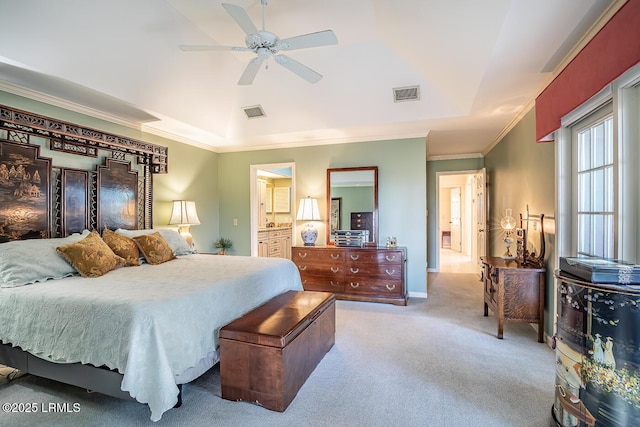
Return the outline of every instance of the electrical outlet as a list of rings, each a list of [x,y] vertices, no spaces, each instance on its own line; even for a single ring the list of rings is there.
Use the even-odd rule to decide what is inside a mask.
[[[233,224],[234,226],[238,226],[238,219],[233,219]]]

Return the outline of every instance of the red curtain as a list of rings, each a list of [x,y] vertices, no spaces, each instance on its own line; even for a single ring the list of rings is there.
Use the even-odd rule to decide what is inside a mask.
[[[629,0],[546,88],[536,99],[536,141],[549,141],[548,136],[559,128],[562,117],[586,101],[615,79],[640,61],[640,0]]]

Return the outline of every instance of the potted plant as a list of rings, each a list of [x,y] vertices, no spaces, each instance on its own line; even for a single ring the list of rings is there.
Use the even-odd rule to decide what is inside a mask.
[[[226,255],[227,250],[231,248],[232,246],[232,242],[229,238],[219,237],[215,242],[215,247],[219,249],[220,249],[219,254],[222,255]]]

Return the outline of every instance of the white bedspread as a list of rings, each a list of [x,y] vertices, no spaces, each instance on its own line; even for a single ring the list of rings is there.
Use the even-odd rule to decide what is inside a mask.
[[[271,298],[287,290],[302,290],[299,273],[295,265],[286,259],[196,254],[181,257],[163,264],[121,268],[98,278],[73,277],[20,287],[0,289],[0,339],[37,355],[60,361],[89,363],[98,366],[105,365],[124,374],[121,388],[141,403],[148,403],[153,421],[159,420],[162,414],[176,404],[178,392],[176,377],[198,366],[199,362],[218,347],[219,328]],[[216,352],[211,365],[219,360]]]

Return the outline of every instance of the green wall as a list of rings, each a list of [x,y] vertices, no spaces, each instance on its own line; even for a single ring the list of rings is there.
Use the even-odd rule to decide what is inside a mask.
[[[436,268],[436,259],[439,249],[438,231],[436,227],[437,211],[437,183],[436,174],[442,172],[465,171],[476,171],[484,168],[484,158],[477,158],[460,159],[444,160],[433,160],[427,161],[426,167],[427,181],[427,209],[429,214],[427,220],[427,234],[435,237],[428,240],[428,266],[431,268]]]
[[[379,194],[379,242],[385,242],[387,236],[397,236],[398,245],[407,247],[407,284],[410,292],[422,294],[426,293],[426,225],[424,219],[426,215],[426,173],[424,164],[426,157],[426,144],[423,138],[368,142],[228,153],[220,153],[219,161],[220,232],[234,241],[234,254],[247,255],[251,253],[250,242],[250,166],[257,164],[284,163],[295,162],[295,179],[296,193],[293,197],[295,207],[300,198],[310,196],[318,199],[321,214],[326,217],[326,170],[330,168],[368,166],[378,166]],[[325,244],[326,229],[323,224],[319,229],[318,244]],[[300,236],[295,235],[296,244],[301,244]],[[238,226],[233,225],[233,219],[238,219]]]
[[[545,260],[555,259],[555,223],[553,219],[555,210],[555,151],[553,143],[537,143],[535,139],[535,113],[533,108],[485,157],[485,166],[487,170],[489,205],[488,220],[490,232],[489,239],[489,255],[500,256],[504,251],[504,245],[498,232],[500,220],[507,208],[511,208],[513,217],[517,219],[521,213],[526,218],[527,206],[530,214],[536,215],[543,214],[550,220],[544,222],[546,246]],[[552,268],[547,268],[545,304],[545,329],[548,334],[552,334],[553,324],[553,307],[549,307],[549,302],[553,300],[553,275]]]
[[[188,199],[196,202],[201,225],[190,227],[197,249],[202,252],[213,251],[213,241],[218,234],[218,203],[216,191],[218,177],[217,168],[218,154],[110,122],[5,92],[0,91],[0,104],[103,131],[149,142],[168,147],[169,158],[167,174],[153,174],[154,193],[153,198],[153,227],[167,227],[171,209],[171,201],[175,199]],[[54,153],[53,166],[87,168],[87,159],[81,156],[59,153]]]
[[[318,197],[321,213],[326,213],[326,169],[340,167],[379,166],[379,239],[384,242],[387,236],[396,236],[399,246],[407,247],[407,282],[409,291],[418,294],[426,294],[426,227],[424,219],[426,215],[426,174],[424,164],[426,156],[426,143],[423,138],[253,151],[219,154],[93,117],[0,91],[0,104],[107,132],[166,146],[169,154],[168,173],[153,175],[153,227],[166,227],[169,220],[172,199],[188,199],[196,202],[201,225],[190,227],[197,249],[202,252],[216,251],[212,242],[219,236],[230,237],[234,243],[232,254],[250,255],[250,165],[294,162],[296,166],[296,188],[297,194],[293,195],[293,207],[304,196]],[[79,167],[83,165],[83,156],[70,156],[66,166]],[[320,229],[319,245],[325,241],[325,226]],[[239,221],[237,226],[232,225],[235,218]],[[299,236],[295,236],[297,243],[301,243]]]

